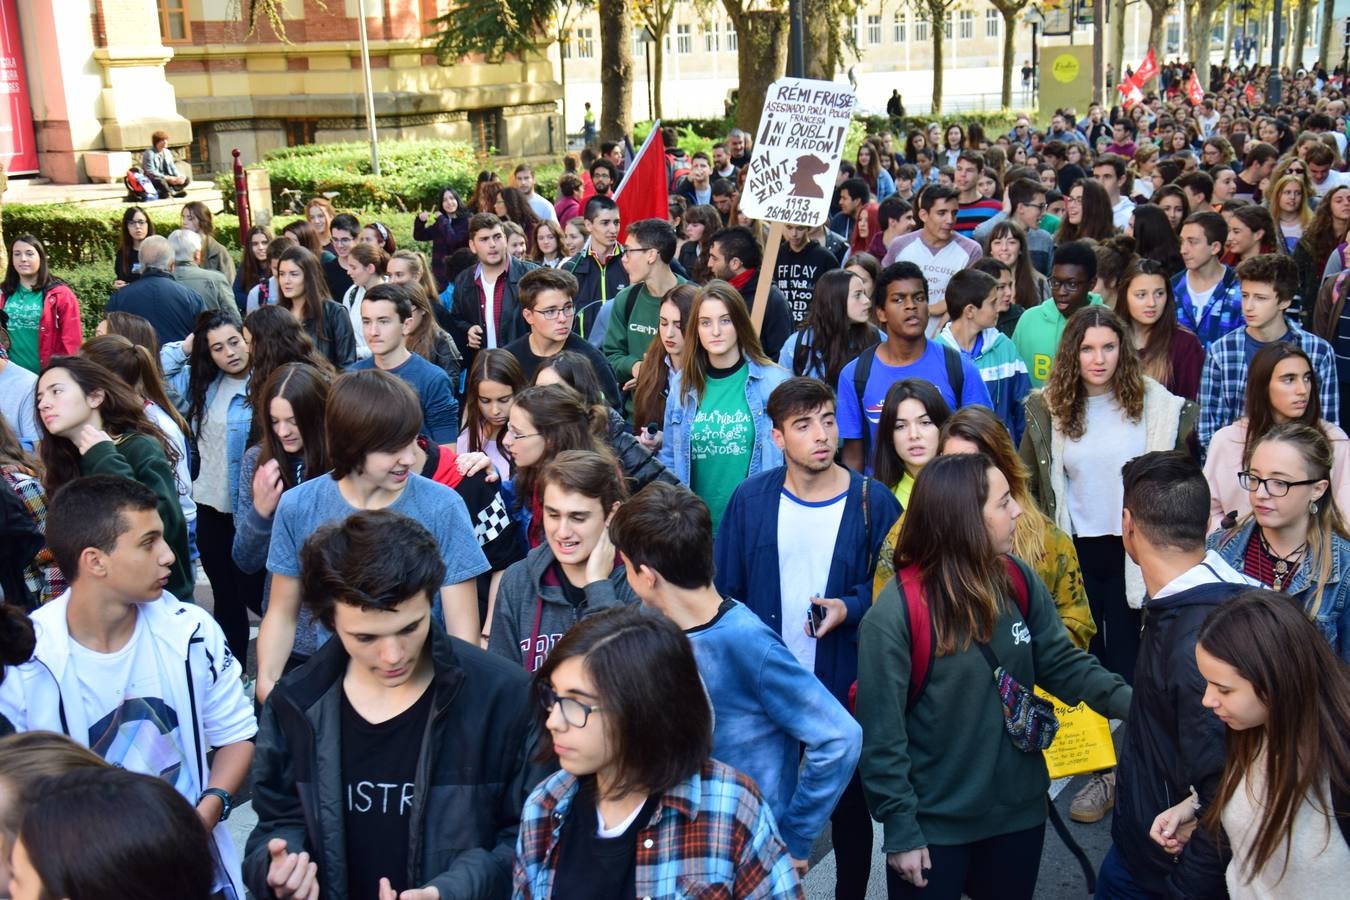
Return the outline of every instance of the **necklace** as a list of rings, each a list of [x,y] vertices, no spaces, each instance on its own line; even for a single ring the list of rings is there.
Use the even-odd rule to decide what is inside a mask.
[[[1290,553],[1284,556],[1280,556],[1272,549],[1263,532],[1258,529],[1261,550],[1272,560],[1274,575],[1272,587],[1276,591],[1281,591],[1287,581],[1298,569],[1308,545],[1306,541]]]

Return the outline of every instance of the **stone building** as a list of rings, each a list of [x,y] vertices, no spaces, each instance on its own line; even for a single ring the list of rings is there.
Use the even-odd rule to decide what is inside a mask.
[[[287,40],[281,40],[264,21],[250,37],[244,11],[252,5],[243,0],[19,0],[19,55],[26,73],[40,173],[60,184],[120,177],[158,129],[200,170],[226,169],[234,147],[250,162],[272,149],[291,145],[364,139],[366,133],[356,0],[282,0]],[[515,156],[557,154],[564,146],[557,101],[562,93],[544,56],[493,64],[471,59],[444,62],[437,57],[428,22],[445,12],[451,0],[364,0],[377,123],[381,138],[448,138]],[[0,0],[0,10],[13,14],[13,0]]]

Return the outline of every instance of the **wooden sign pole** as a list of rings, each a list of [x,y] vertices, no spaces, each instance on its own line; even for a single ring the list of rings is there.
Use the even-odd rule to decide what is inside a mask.
[[[761,334],[767,306],[769,292],[775,281],[776,269],[776,262],[784,232],[784,225],[780,222],[772,222],[770,227],[760,266],[756,291],[751,311],[751,320],[757,335]]]

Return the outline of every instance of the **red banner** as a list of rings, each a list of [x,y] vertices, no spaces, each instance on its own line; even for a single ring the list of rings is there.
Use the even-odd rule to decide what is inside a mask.
[[[653,126],[651,133],[629,165],[621,182],[613,196],[619,208],[621,223],[620,242],[626,240],[626,228],[635,221],[648,218],[667,219],[669,215],[668,200],[668,176],[666,168],[665,150],[659,120]]]
[[[1256,98],[1256,91],[1253,84],[1249,82],[1245,87],[1243,92],[1248,103],[1254,103]]]
[[[1133,81],[1141,88],[1151,79],[1157,75],[1159,70],[1157,64],[1154,50],[1150,49],[1148,53],[1132,77]]]
[[[1125,96],[1122,102],[1123,107],[1127,112],[1143,101],[1143,95],[1139,85],[1129,79],[1116,88]]]
[[[38,172],[38,162],[30,104],[21,46],[15,0],[0,0],[0,95],[4,96],[3,106],[0,110],[0,162],[10,174]]]
[[[1186,90],[1187,99],[1194,106],[1200,105],[1204,98],[1204,92],[1196,72],[1192,71],[1191,75],[1187,83]]]

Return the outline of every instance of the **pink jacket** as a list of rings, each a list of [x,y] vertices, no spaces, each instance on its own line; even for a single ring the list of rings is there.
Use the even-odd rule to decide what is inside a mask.
[[[1239,520],[1251,512],[1249,493],[1238,486],[1237,475],[1243,467],[1243,450],[1247,435],[1247,420],[1244,418],[1219,430],[1211,440],[1204,468],[1211,494],[1210,531],[1217,530],[1227,513],[1236,511]],[[1338,426],[1324,421],[1320,424],[1332,443],[1333,461],[1330,491],[1343,515],[1350,514],[1350,437]]]
[[[83,340],[83,336],[78,299],[70,287],[62,281],[55,281],[45,290],[43,308],[39,324],[39,363],[44,367],[52,356],[77,354]],[[8,298],[0,294],[0,309],[3,309]]]

